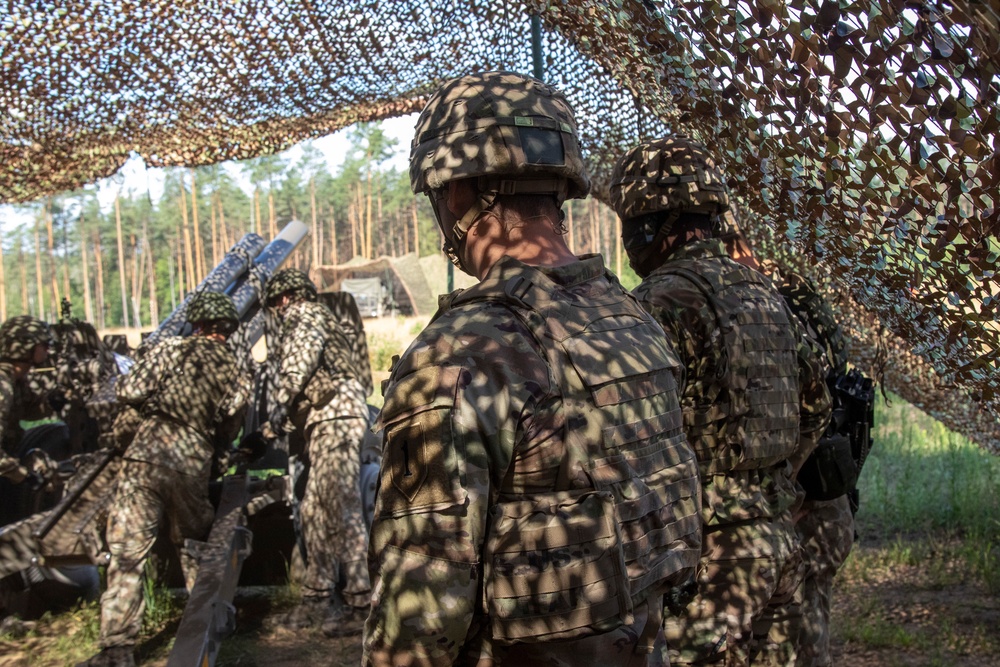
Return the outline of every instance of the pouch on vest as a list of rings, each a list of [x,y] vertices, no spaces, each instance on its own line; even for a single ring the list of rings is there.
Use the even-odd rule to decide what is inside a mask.
[[[807,460],[800,471],[797,479],[804,489],[808,500],[826,501],[834,499],[843,495],[855,487],[858,476],[858,468],[853,457],[850,438],[846,435],[832,435],[821,439],[814,451]]]
[[[632,622],[632,609],[621,538],[615,518],[614,499],[610,493],[588,490],[545,493],[528,500],[502,501],[492,508],[489,531],[490,543],[484,565],[484,596],[494,640],[501,644],[546,642],[579,638],[605,633]]]

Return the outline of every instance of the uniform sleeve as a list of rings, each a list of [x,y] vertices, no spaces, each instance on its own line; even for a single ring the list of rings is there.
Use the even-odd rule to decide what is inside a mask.
[[[165,358],[173,347],[169,338],[152,349],[136,362],[130,371],[116,382],[115,389],[117,400],[125,404],[139,407],[151,397],[159,385],[162,375],[165,370]]]
[[[363,664],[378,667],[400,664],[427,665],[453,665],[459,658],[459,651],[474,629],[481,598],[482,568],[480,560],[488,530],[488,510],[511,460],[519,415],[528,413],[523,404],[510,397],[516,384],[510,369],[525,368],[516,355],[485,336],[486,342],[466,339],[444,355],[434,353],[424,341],[435,341],[434,328],[429,328],[399,362],[386,392],[385,405],[376,426],[382,432],[383,452],[380,485],[370,537],[369,563],[373,587],[372,610],[365,629]]]
[[[239,433],[242,427],[251,396],[252,390],[252,384],[247,374],[237,369],[236,377],[232,385],[232,389],[224,398],[219,409],[215,440],[222,447],[228,447]]]
[[[279,427],[291,410],[292,404],[303,391],[320,364],[326,340],[322,328],[310,318],[295,313],[286,322],[282,331],[279,354],[279,366],[274,399],[274,412],[271,416],[275,427]]]

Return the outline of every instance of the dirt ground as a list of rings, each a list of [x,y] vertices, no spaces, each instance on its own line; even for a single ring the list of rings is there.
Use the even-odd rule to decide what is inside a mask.
[[[836,667],[1000,667],[1000,598],[987,592],[982,584],[965,577],[955,564],[931,560],[917,565],[872,566],[862,571],[849,565],[836,585],[833,621],[833,660]],[[216,665],[248,667],[293,667],[316,664],[344,667],[361,663],[361,638],[327,639],[319,631],[293,632],[274,627],[274,620],[282,604],[258,596],[238,601],[238,631],[223,643]],[[0,633],[0,666],[54,667],[71,664],[82,658],[79,647],[92,644],[96,630],[93,619],[82,623],[78,614],[66,614],[36,623],[26,636],[18,638]],[[171,638],[176,630],[176,620],[142,643],[139,650],[140,664],[165,667]],[[874,547],[861,547],[858,554],[870,556]]]

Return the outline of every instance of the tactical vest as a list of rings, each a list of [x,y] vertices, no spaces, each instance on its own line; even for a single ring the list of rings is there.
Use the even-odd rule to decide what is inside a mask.
[[[763,468],[775,465],[793,453],[798,444],[799,408],[797,346],[796,330],[783,300],[763,275],[734,262],[723,262],[721,271],[703,270],[705,262],[682,260],[664,265],[655,275],[676,275],[684,278],[704,293],[718,323],[722,338],[718,343],[721,361],[714,378],[699,379],[705,384],[696,396],[693,410],[685,410],[684,419],[689,439],[705,474]]]
[[[522,270],[510,277],[489,280],[457,296],[453,307],[483,300],[502,303],[531,331],[560,390],[565,419],[564,456],[554,491],[518,495],[527,479],[516,479],[513,462],[495,505],[491,509],[484,556],[484,606],[490,620],[493,640],[501,644],[548,642],[601,634],[633,622],[632,608],[648,598],[658,602],[649,606],[660,611],[659,597],[671,587],[684,584],[692,574],[700,554],[700,490],[695,459],[683,432],[675,375],[680,360],[665,345],[662,331],[610,274],[604,274],[614,287],[596,298],[581,299],[536,270]],[[659,618],[648,621],[646,628],[659,628]]]

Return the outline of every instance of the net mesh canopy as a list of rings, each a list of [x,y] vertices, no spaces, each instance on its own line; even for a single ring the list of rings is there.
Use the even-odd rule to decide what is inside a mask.
[[[574,105],[596,196],[607,202],[609,175],[617,157],[640,140],[682,132],[707,144],[727,173],[728,184],[744,213],[743,224],[761,254],[810,273],[827,291],[851,336],[853,360],[870,371],[884,368],[885,385],[985,446],[1000,450],[997,288],[1000,156],[1000,35],[1000,2],[820,1],[500,0],[253,0],[32,2],[14,0],[0,19],[0,202],[26,202],[111,175],[134,153],[150,166],[203,165],[273,153],[357,122],[415,112],[443,79],[489,69],[533,72],[531,15],[540,16],[543,76]]]

